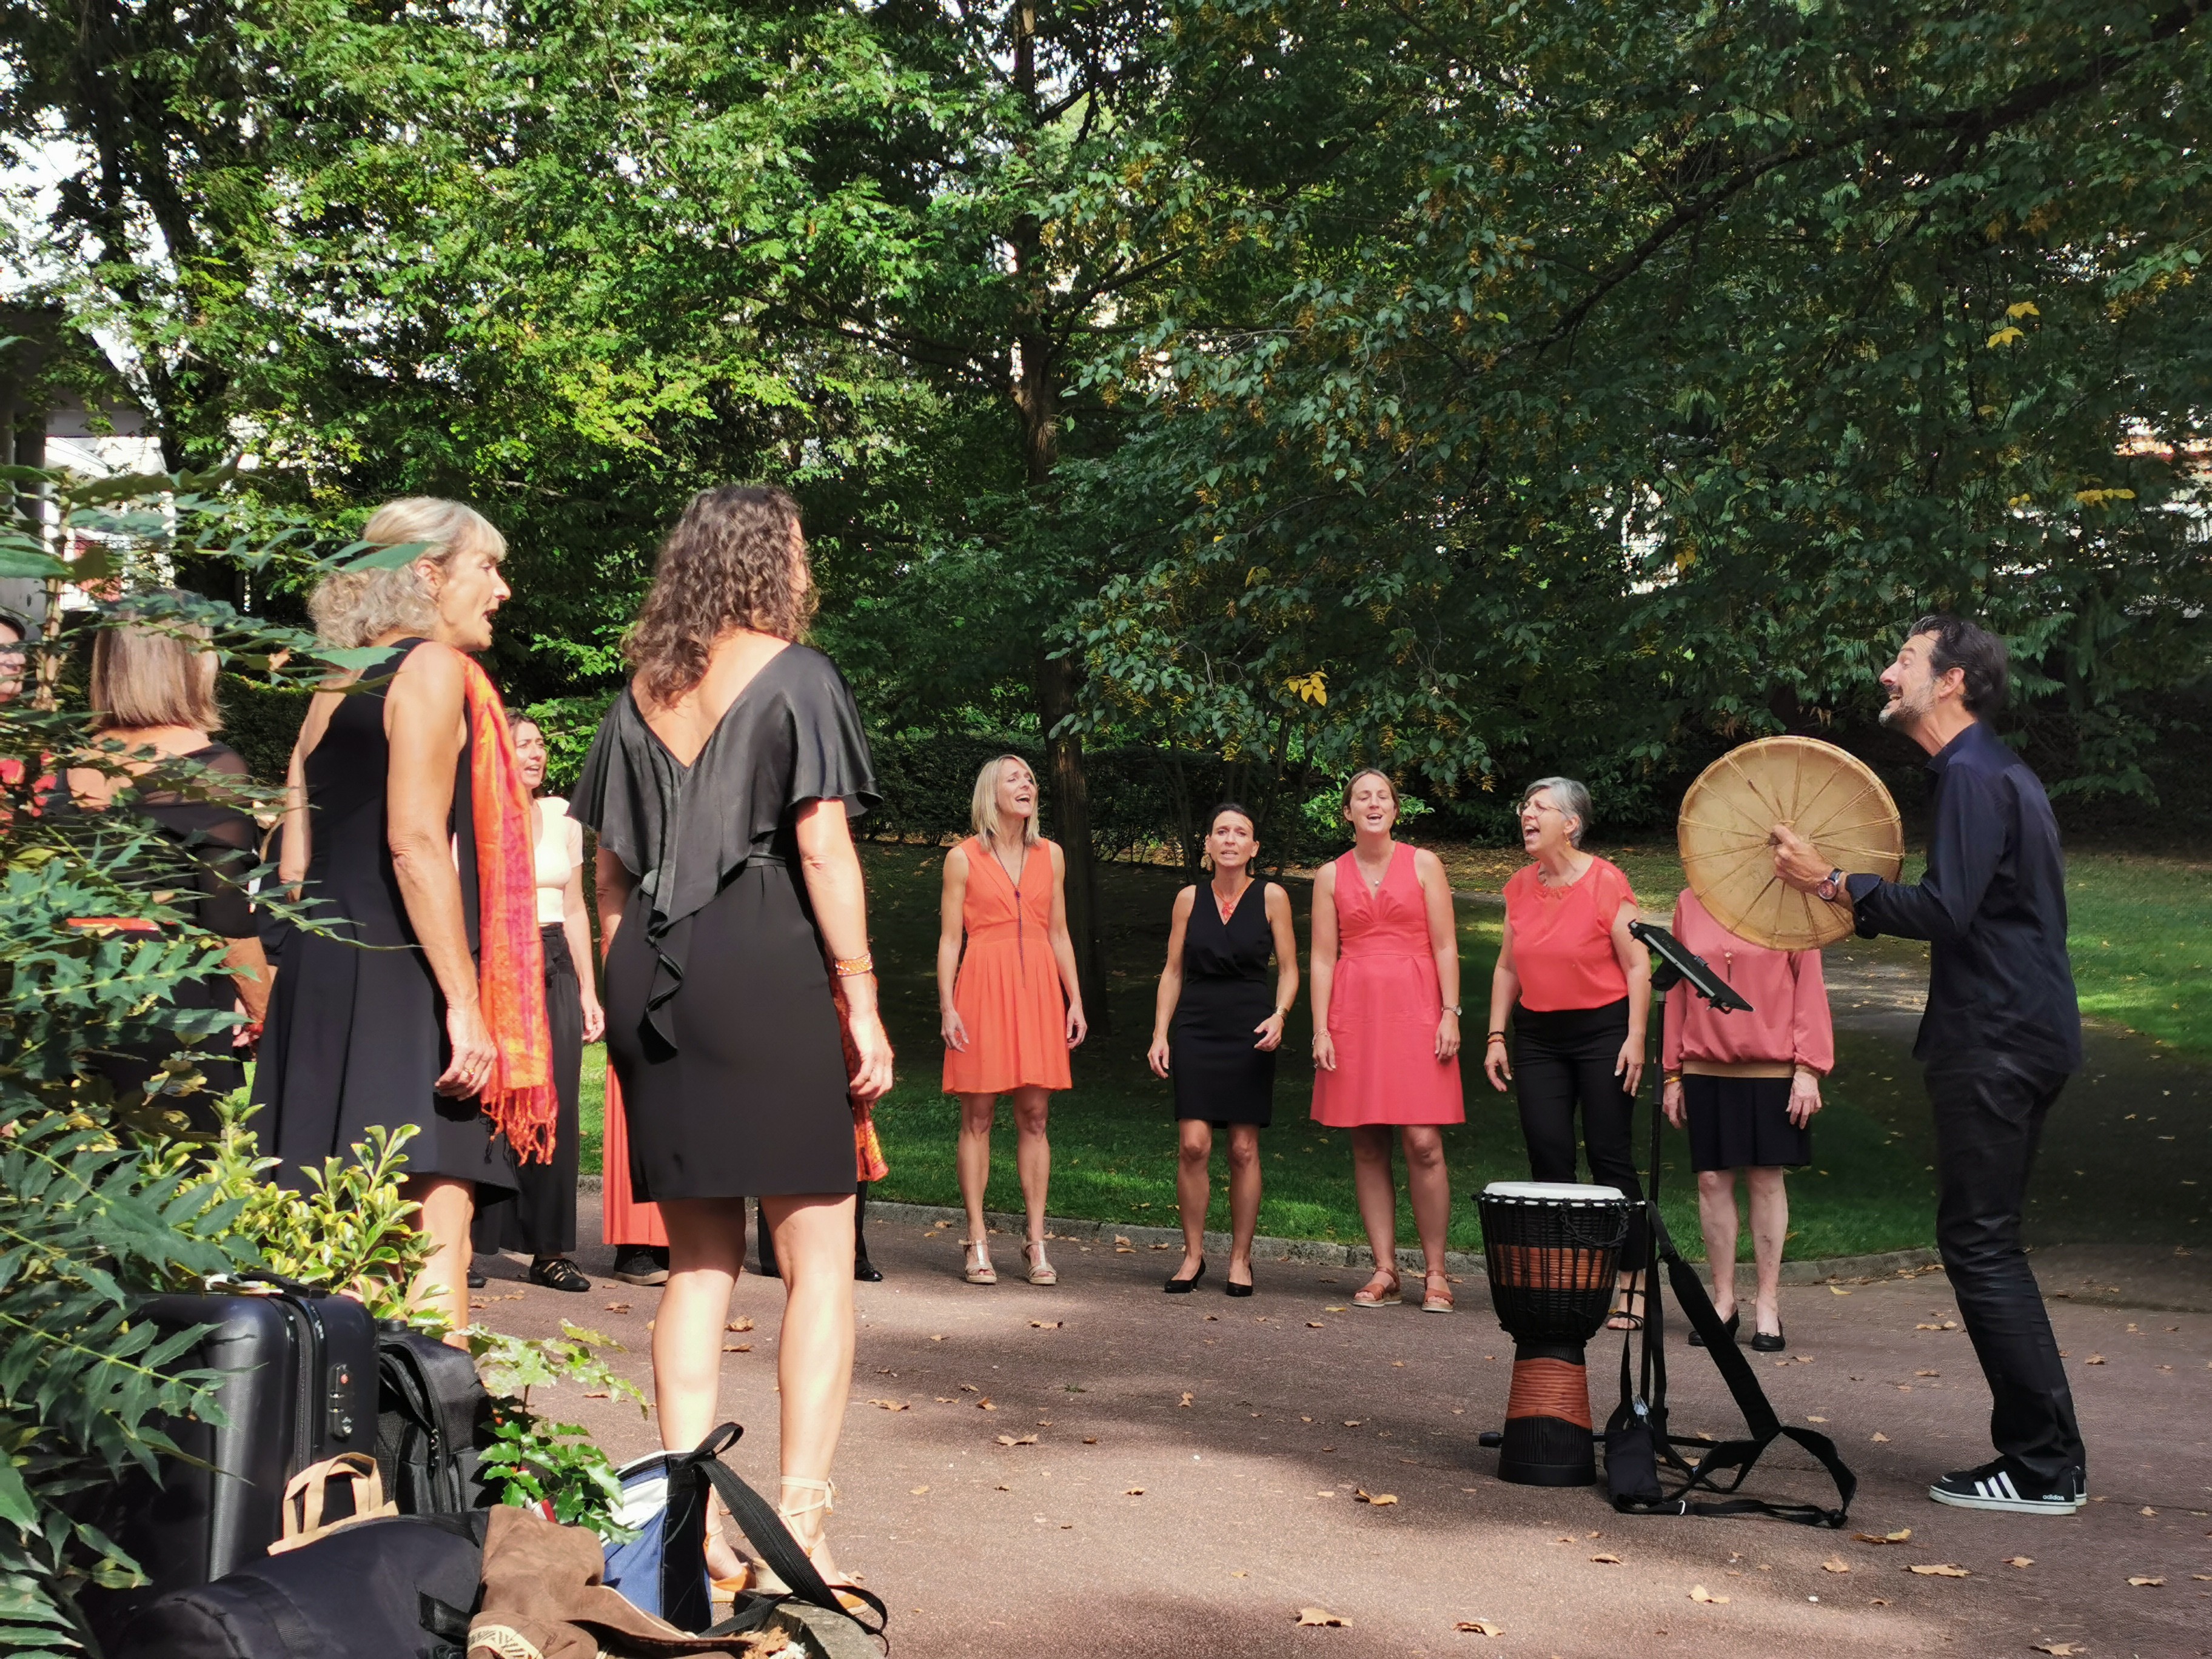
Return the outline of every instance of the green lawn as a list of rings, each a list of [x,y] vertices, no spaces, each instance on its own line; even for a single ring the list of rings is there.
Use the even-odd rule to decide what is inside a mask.
[[[1074,1090],[1054,1100],[1053,1213],[1108,1221],[1175,1225],[1175,1132],[1169,1091],[1144,1064],[1169,906],[1181,876],[1162,868],[1114,865],[1103,872],[1112,1024],[1076,1054]],[[1897,1047],[1846,1032],[1815,1133],[1816,1164],[1792,1179],[1792,1255],[1807,1258],[1921,1246],[1931,1242],[1933,1146],[1917,1069]],[[2212,1052],[2212,994],[2199,963],[2212,911],[2212,871],[2174,861],[2077,853],[2071,861],[2075,957],[2087,1012],[2132,1024],[2194,1053]],[[959,1202],[951,1158],[957,1105],[940,1092],[933,973],[940,852],[926,848],[865,847],[874,942],[902,1081],[877,1113],[891,1175],[877,1190],[885,1198],[945,1206]],[[1310,1123],[1308,1029],[1302,1006],[1286,1036],[1277,1086],[1276,1127],[1264,1136],[1267,1185],[1259,1225],[1264,1234],[1359,1242],[1346,1137]],[[1471,1065],[1466,1067],[1469,1122],[1446,1133],[1455,1192],[1466,1195],[1492,1179],[1526,1177],[1525,1156],[1510,1097],[1495,1095]],[[1462,902],[1461,928],[1468,1003],[1483,1006],[1498,939],[1500,914],[1489,904]],[[1669,1132],[1662,1196],[1670,1226],[1687,1255],[1701,1255],[1685,1144]],[[1661,908],[1680,884],[1671,848],[1610,849],[1647,904]],[[1520,860],[1516,854],[1452,851],[1455,884],[1492,891]],[[603,1059],[594,1048],[586,1064],[584,1168],[599,1168]],[[994,1209],[1019,1209],[1010,1124],[998,1136],[989,1202]],[[1457,1203],[1450,1239],[1455,1249],[1479,1248],[1473,1205]],[[1308,884],[1290,881],[1303,944],[1307,935]],[[1225,1200],[1218,1186],[1211,1226],[1226,1227]],[[1414,1242],[1410,1212],[1401,1211],[1401,1243]]]

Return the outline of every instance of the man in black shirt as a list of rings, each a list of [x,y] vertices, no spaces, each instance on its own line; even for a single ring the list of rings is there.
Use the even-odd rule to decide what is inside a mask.
[[[2038,778],[1984,722],[2002,703],[2008,672],[2003,641],[1955,617],[1919,619],[1881,680],[1890,696],[1881,720],[1929,754],[1931,824],[1926,873],[1916,885],[1842,872],[1784,824],[1771,831],[1778,877],[1826,900],[1848,898],[1859,935],[1889,934],[1931,940],[1930,988],[1914,1052],[1923,1064],[1937,1134],[1938,1248],[1993,1397],[1994,1462],[1948,1475],[1929,1488],[1936,1501],[1966,1507],[2070,1515],[2086,1502],[2085,1455],[2071,1397],[2041,1296],[2020,1240],[2027,1185],[2045,1115],[2081,1058],[2078,1006],[2067,953],[2063,862],[2054,816]]]

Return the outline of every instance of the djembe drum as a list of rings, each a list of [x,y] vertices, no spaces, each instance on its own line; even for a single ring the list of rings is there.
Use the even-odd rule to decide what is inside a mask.
[[[1633,1206],[1615,1188],[1585,1184],[1503,1182],[1492,1183],[1477,1197],[1486,1264],[1495,1311],[1504,1329],[1516,1341],[1506,1423],[1500,1443],[1499,1478],[1509,1482],[1547,1486],[1589,1485],[1596,1479],[1591,1410],[1584,1358],[1586,1344],[1601,1328],[1614,1300],[1617,1268]]]

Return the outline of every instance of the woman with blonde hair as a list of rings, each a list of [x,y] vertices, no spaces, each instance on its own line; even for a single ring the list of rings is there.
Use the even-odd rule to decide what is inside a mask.
[[[362,538],[376,547],[419,547],[407,562],[329,575],[309,601],[322,636],[335,646],[385,650],[359,674],[337,676],[314,696],[293,752],[280,872],[328,926],[299,932],[287,945],[255,1079],[267,1142],[289,1183],[362,1141],[370,1127],[409,1128],[405,1190],[435,1248],[415,1289],[445,1316],[452,1344],[465,1345],[471,1223],[477,1187],[513,1188],[515,1158],[548,1158],[559,1110],[533,890],[536,817],[497,693],[473,658],[491,644],[494,614],[510,592],[500,572],[505,539],[481,514],[459,502],[416,496],[388,503],[370,517]]]
[[[1045,1255],[1045,1217],[1051,1162],[1046,1129],[1048,1092],[1073,1086],[1069,1054],[1088,1032],[1066,909],[1064,853],[1041,836],[1037,825],[1038,789],[1034,772],[1018,756],[1003,755],[988,762],[979,773],[971,803],[972,836],[950,850],[944,866],[938,963],[941,1034],[945,1045],[943,1089],[962,1103],[957,1167],[968,1224],[963,1275],[971,1284],[996,1284],[983,1216],[997,1096],[1012,1095],[1017,1129],[1016,1163],[1026,1212],[1026,1276],[1032,1285],[1056,1285],[1058,1276]]]
[[[237,1012],[254,1033],[264,1016],[271,982],[246,886],[255,863],[257,827],[246,810],[222,799],[222,780],[244,780],[248,771],[242,757],[211,735],[222,727],[214,692],[219,661],[205,627],[177,622],[148,623],[126,614],[96,635],[92,656],[88,698],[103,752],[99,765],[70,768],[66,779],[71,799],[85,810],[128,809],[149,821],[173,847],[179,890],[195,895],[179,903],[198,931],[226,939],[222,975],[184,982],[171,999],[180,1008]],[[216,1128],[214,1102],[245,1083],[244,1052],[228,1030],[211,1038],[169,1038],[104,1056],[98,1069],[120,1097],[140,1096],[153,1085],[203,1133]],[[179,1073],[155,1085],[168,1060],[179,1051],[191,1056],[201,1079],[196,1088],[185,1087]]]
[[[652,1358],[658,1428],[665,1449],[690,1452],[720,1423],[719,1374],[731,1297],[744,1255],[747,1195],[757,1197],[787,1293],[777,1355],[781,1421],[781,1513],[825,1577],[836,1581],[825,1534],[836,1494],[830,1476],[849,1392],[854,1343],[855,1114],[890,1090],[893,1055],[878,1013],[862,875],[849,824],[880,799],[852,692],[830,659],[799,642],[813,610],[813,586],[797,503],[779,488],[724,486],[696,495],[664,541],[647,599],[623,647],[634,676],[599,728],[569,810],[599,833],[596,877],[605,963],[606,1039],[626,1109],[632,1191],[658,1206],[669,1239],[670,1272],[656,1316]],[[715,1577],[731,1577],[739,1563],[717,1534],[709,1548]]]

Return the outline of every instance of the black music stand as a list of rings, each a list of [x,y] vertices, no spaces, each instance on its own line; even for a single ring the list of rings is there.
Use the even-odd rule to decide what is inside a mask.
[[[1621,1405],[1607,1427],[1607,1479],[1615,1508],[1624,1513],[1761,1514],[1830,1528],[1844,1525],[1856,1481],[1826,1436],[1780,1423],[1744,1355],[1723,1327],[1697,1274],[1674,1248],[1659,1209],[1664,1083],[1663,1063],[1655,1064],[1650,1157],[1644,1200],[1647,1223],[1645,1258],[1632,1271],[1632,1285],[1645,1292],[1639,1387],[1632,1386],[1626,1342],[1621,1361]],[[1749,1437],[1711,1445],[1668,1432],[1663,1324],[1657,1278],[1662,1259],[1685,1316],[1701,1336],[1747,1422]],[[1769,1443],[1785,1436],[1812,1454],[1834,1480],[1840,1501],[1837,1508],[1735,1498],[1692,1504],[1692,1492],[1735,1493]],[[1753,1012],[1751,1004],[1666,928],[1635,921],[1628,931],[1659,959],[1652,975],[1659,1055],[1664,1056],[1664,997],[1676,984],[1686,984],[1720,1012]],[[1658,1482],[1662,1465],[1680,1480],[1674,1492],[1666,1493]],[[1699,1451],[1695,1463],[1681,1455],[1686,1447]]]

